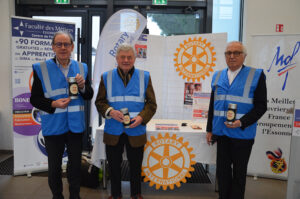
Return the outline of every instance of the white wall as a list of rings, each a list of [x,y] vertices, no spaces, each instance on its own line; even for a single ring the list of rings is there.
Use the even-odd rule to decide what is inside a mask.
[[[13,144],[12,121],[12,99],[11,66],[11,45],[10,41],[11,29],[10,16],[14,15],[15,13],[14,1],[10,0],[0,0],[0,25],[1,29],[0,34],[0,61],[1,59],[0,66],[0,93],[1,91],[0,98],[0,150],[13,150]]]
[[[245,0],[244,22],[243,35],[243,42],[246,46],[248,50],[248,55],[246,60],[246,64],[251,65],[251,45],[252,35],[273,35],[280,34],[278,35],[289,34],[300,34],[300,11],[300,0]],[[284,24],[284,29],[282,33],[276,33],[275,28],[276,24]]]

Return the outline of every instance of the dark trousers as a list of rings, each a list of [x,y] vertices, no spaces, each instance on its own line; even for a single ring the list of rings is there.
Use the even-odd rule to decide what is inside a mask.
[[[124,149],[124,145],[126,148],[127,158],[129,162],[130,172],[130,188],[131,196],[136,196],[137,194],[141,194],[141,170],[143,158],[144,146],[138,147],[131,147],[128,138],[127,134],[122,134],[119,139],[118,144],[114,146],[106,145],[106,155],[108,162],[109,173],[111,181],[111,195],[115,198],[122,196],[121,189],[121,170],[122,156]]]
[[[219,190],[219,199],[244,199],[245,187],[246,183],[247,167],[250,155],[254,141],[253,139],[249,140],[236,139],[225,136],[219,136],[217,143],[217,174]]]
[[[62,199],[64,198],[62,194],[63,190],[62,179],[62,160],[66,146],[68,156],[67,169],[67,177],[69,185],[70,199],[79,199],[80,185],[81,160],[82,146],[82,133],[77,133],[67,132],[67,133],[60,135],[49,136],[45,136],[45,142],[46,150],[48,154],[48,181],[51,191],[53,195],[53,199]]]

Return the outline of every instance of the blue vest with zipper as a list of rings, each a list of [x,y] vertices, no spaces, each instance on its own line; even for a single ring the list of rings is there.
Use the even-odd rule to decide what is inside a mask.
[[[232,138],[243,139],[254,139],[256,132],[257,123],[252,124],[243,130],[239,128],[230,129],[226,127],[224,123],[226,120],[226,113],[228,109],[228,103],[238,104],[237,105],[236,119],[239,119],[253,108],[253,102],[254,92],[256,89],[260,76],[262,72],[262,69],[257,69],[247,66],[243,66],[242,68],[233,81],[230,86],[227,73],[228,69],[225,69],[221,71],[217,71],[213,76],[212,85],[212,92],[214,92],[214,106],[213,129],[213,134],[218,135],[225,135]]]
[[[139,114],[143,110],[144,106],[145,99],[145,95],[149,80],[149,72],[141,70],[135,69],[131,78],[126,87],[124,85],[123,81],[119,75],[117,69],[112,70],[104,73],[103,75],[104,83],[107,93],[107,99],[110,106],[117,110],[124,108],[128,108],[129,112],[130,118],[131,119]],[[134,128],[124,128],[123,124],[112,118],[110,119],[106,119],[105,123],[104,132],[114,135],[119,135],[124,132],[130,136],[138,136],[146,133],[146,126],[142,124]]]
[[[56,108],[53,114],[46,113],[48,112],[41,111],[42,126],[42,130],[43,136],[58,135],[63,134],[69,131],[76,133],[82,133],[85,129],[84,102],[82,97],[79,93],[78,99],[72,99],[68,105],[66,109]],[[33,64],[33,69],[36,73],[41,81],[45,97],[50,99],[55,100],[68,97],[68,83],[66,78],[55,62],[51,59],[44,62]],[[78,74],[81,74],[86,80],[87,74],[87,65],[83,63],[80,63],[72,59],[67,77],[74,77]]]

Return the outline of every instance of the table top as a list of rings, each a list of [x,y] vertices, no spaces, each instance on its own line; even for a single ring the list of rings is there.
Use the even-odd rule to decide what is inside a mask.
[[[147,125],[147,132],[157,131],[162,129],[157,129],[157,127],[160,128],[159,127],[164,125],[166,126],[171,125],[171,127],[176,125],[180,129],[176,130],[172,130],[166,129],[168,131],[179,131],[182,133],[186,132],[193,133],[205,133],[206,131],[206,122],[207,120],[205,119],[197,121],[187,120],[181,120],[163,119],[152,119]]]
[[[152,119],[147,123],[146,127],[147,127],[146,131],[149,132],[163,131],[174,132],[174,133],[178,132],[183,133],[206,133],[206,124],[207,120],[206,119],[194,121],[192,120],[182,120],[164,119]],[[97,132],[103,132],[104,127],[104,123],[99,127],[97,128]]]

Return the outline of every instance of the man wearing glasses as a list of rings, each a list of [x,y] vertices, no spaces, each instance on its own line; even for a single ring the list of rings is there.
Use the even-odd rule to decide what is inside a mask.
[[[207,143],[211,144],[217,141],[217,175],[219,191],[219,199],[243,199],[245,190],[247,167],[256,132],[257,121],[260,119],[267,109],[267,93],[265,77],[263,70],[250,67],[243,65],[246,55],[246,50],[242,43],[235,41],[228,44],[225,53],[226,61],[228,68],[214,73],[212,81],[212,88],[207,125]],[[233,104],[237,107],[235,116],[236,119],[232,122],[227,122],[228,118],[228,104]]]
[[[68,157],[67,170],[67,176],[69,184],[70,199],[79,199],[80,185],[80,173],[82,145],[82,137],[85,129],[84,106],[84,100],[90,100],[93,95],[93,90],[88,79],[88,70],[86,64],[70,59],[74,46],[72,36],[67,32],[56,32],[52,41],[52,48],[56,56],[52,59],[47,60],[44,62],[33,64],[34,79],[32,87],[30,101],[33,106],[41,110],[41,119],[42,133],[44,137],[46,150],[48,155],[48,182],[53,195],[53,199],[63,199],[63,190],[61,169],[62,161],[65,151],[65,146]],[[78,86],[79,92],[78,96],[72,99],[68,96],[68,81],[69,77],[74,77]]]

